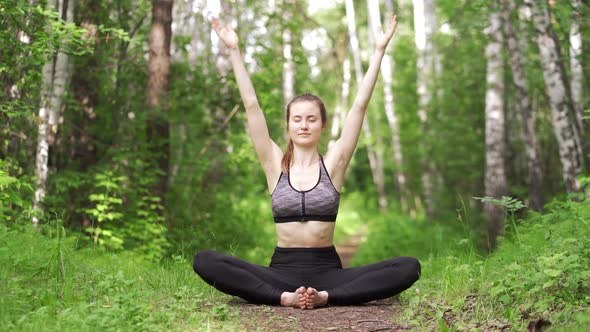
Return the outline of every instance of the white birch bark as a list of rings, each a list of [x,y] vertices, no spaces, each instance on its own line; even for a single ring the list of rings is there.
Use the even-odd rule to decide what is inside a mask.
[[[569,47],[571,74],[571,90],[578,127],[583,131],[584,130],[583,121],[582,93],[583,89],[583,70],[581,61],[582,49],[582,36],[580,30],[580,23],[581,17],[580,13],[581,7],[581,0],[572,0],[571,2],[573,11],[569,37],[570,49]]]
[[[525,0],[525,4],[531,9],[536,33],[536,40],[540,53],[546,92],[549,98],[550,102],[554,132],[558,143],[560,159],[562,166],[563,177],[567,192],[579,192],[580,184],[577,178],[582,172],[582,167],[581,163],[583,152],[581,137],[575,125],[575,121],[569,117],[574,113],[571,105],[571,101],[566,84],[565,73],[560,64],[559,45],[549,21],[549,13],[546,7],[533,0]]]
[[[57,54],[55,64],[55,68],[53,82],[53,92],[50,99],[50,108],[48,124],[49,124],[49,143],[52,144],[55,142],[56,138],[58,123],[60,116],[64,92],[69,79],[68,60],[68,55],[61,50]],[[74,0],[60,0],[60,7],[64,10],[68,10],[65,14],[66,20],[69,24],[73,22]]]
[[[373,181],[376,187],[378,194],[378,200],[380,209],[384,210],[387,206],[387,201],[385,191],[383,171],[379,160],[379,156],[374,148],[371,144],[373,140],[368,114],[367,114],[362,126],[365,137],[369,144],[366,145]],[[351,52],[353,55],[355,71],[355,79],[358,87],[363,77],[359,45],[356,31],[356,27],[354,5],[352,0],[346,0],[345,3],[349,36],[350,40]]]
[[[535,126],[535,119],[527,87],[527,83],[524,68],[524,52],[519,48],[519,44],[515,29],[512,23],[511,14],[515,7],[514,0],[502,0],[502,17],[503,29],[510,58],[510,63],[512,71],[513,81],[516,88],[516,96],[519,106],[519,110],[522,115],[524,126],[524,134],[526,142],[526,148],[528,176],[528,195],[529,207],[537,211],[541,210],[544,202],[542,186],[542,181],[543,175],[541,165],[539,148],[536,135]]]
[[[282,31],[283,47],[283,56],[282,79],[282,86],[284,106],[286,106],[295,96],[295,65],[292,53],[292,34],[287,25]],[[293,4],[291,0],[284,0],[286,9],[283,14],[284,22],[290,22],[292,15],[291,11],[293,7]]]
[[[342,67],[343,73],[343,78],[341,86],[340,96],[340,100],[336,106],[334,111],[331,129],[330,134],[331,132],[330,140],[328,144],[328,149],[330,149],[339,137],[340,128],[346,114],[346,110],[348,107],[348,99],[350,91],[351,70],[351,66],[349,57],[345,55],[343,61]]]
[[[499,198],[506,195],[507,189],[505,167],[506,146],[505,141],[503,99],[504,87],[503,83],[502,36],[500,15],[495,9],[490,14],[490,25],[487,30],[489,41],[486,47],[487,70],[486,77],[485,133],[486,149],[485,190],[485,196]],[[503,232],[503,211],[497,206],[486,202],[484,207],[488,222],[488,236],[490,248],[496,248],[496,238]]]
[[[406,190],[406,179],[403,170],[403,157],[401,148],[399,127],[397,115],[395,111],[395,107],[394,98],[392,90],[393,80],[392,76],[393,68],[393,60],[390,52],[386,51],[381,64],[381,74],[383,79],[384,99],[384,104],[385,112],[391,132],[392,146],[394,161],[394,176],[398,188],[402,210],[407,211]],[[369,0],[369,16],[373,18],[381,18],[378,0]],[[375,36],[382,28],[380,20],[375,19],[371,19],[371,30]]]
[[[53,73],[54,63],[53,58],[43,65],[43,85],[41,95],[41,105],[38,114],[38,136],[36,154],[36,166],[35,170],[36,184],[36,188],[33,203],[33,210],[36,212],[43,212],[42,206],[46,191],[46,184],[48,171],[49,137],[49,127],[48,123],[49,105],[49,101],[52,90]],[[33,224],[37,224],[39,220],[35,214],[32,219]]]
[[[414,19],[415,41],[417,52],[417,80],[418,108],[418,115],[421,122],[422,131],[427,135],[428,133],[428,108],[433,95],[432,86],[432,82],[437,72],[440,71],[440,64],[437,64],[437,58],[433,39],[436,28],[436,22],[435,5],[433,0],[413,0]],[[433,175],[434,167],[428,156],[428,148],[421,142],[422,160],[423,169],[422,172],[422,182],[424,194],[424,200],[427,216],[432,217],[434,213],[433,190]]]
[[[216,61],[216,66],[217,70],[221,75],[224,79],[221,80],[225,82],[225,78],[231,70],[231,62],[229,58],[229,51],[223,42],[218,41],[214,54]],[[229,16],[230,6],[229,2],[226,0],[220,0],[220,10],[221,8],[220,16],[224,16],[232,20],[237,20],[237,18]],[[222,93],[227,93],[227,89],[225,83]],[[233,25],[230,21],[228,24]]]
[[[388,205],[387,196],[385,189],[385,175],[383,171],[383,152],[381,149],[381,140],[373,138],[373,135],[370,122],[370,118],[369,113],[365,115],[365,120],[363,123],[363,131],[368,144],[366,144],[368,157],[369,157],[369,164],[377,192],[379,207],[381,211],[385,211]],[[382,20],[379,17],[375,18],[369,13],[368,17],[369,43],[370,47],[373,48],[375,44],[375,38],[371,30],[371,20]],[[359,61],[355,61],[355,69],[357,84],[360,84],[363,78],[362,73],[360,57],[360,53],[357,48]],[[354,11],[354,7],[351,1],[351,5],[346,4],[346,12],[347,18],[351,12],[352,18],[349,22],[349,33],[352,24],[356,27]]]
[[[55,143],[55,136],[57,132],[59,117],[66,85],[68,80],[68,56],[60,49],[55,56],[51,56],[43,67],[43,86],[41,96],[41,102],[39,113],[38,139],[36,153],[36,165],[35,169],[36,183],[36,188],[33,203],[33,209],[36,213],[43,212],[43,204],[46,193],[46,187],[48,172],[49,145]],[[58,5],[57,0],[50,0],[48,3],[48,8],[55,9],[56,5],[61,17],[65,16],[66,22],[73,23],[74,0],[61,0]],[[35,214],[32,219],[33,224],[38,224],[39,220]],[[50,32],[50,23],[47,28]]]

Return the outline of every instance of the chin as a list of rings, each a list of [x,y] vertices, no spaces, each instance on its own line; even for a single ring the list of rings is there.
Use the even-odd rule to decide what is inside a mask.
[[[303,147],[310,147],[317,146],[319,142],[317,141],[312,141],[306,140],[308,141],[294,141],[294,144]]]

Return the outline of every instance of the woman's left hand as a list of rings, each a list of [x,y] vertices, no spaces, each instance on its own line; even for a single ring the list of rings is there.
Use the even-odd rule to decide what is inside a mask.
[[[385,50],[395,31],[397,23],[397,16],[392,13],[390,16],[389,21],[386,32],[380,31],[380,32],[376,38],[376,46],[377,50]]]

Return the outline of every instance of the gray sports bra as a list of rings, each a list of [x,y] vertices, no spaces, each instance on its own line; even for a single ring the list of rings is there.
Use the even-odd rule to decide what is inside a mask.
[[[320,172],[318,181],[314,187],[306,191],[299,191],[293,188],[290,182],[288,174],[281,173],[279,180],[271,196],[271,201],[273,216],[275,223],[279,223],[301,221],[314,221],[335,222],[338,212],[340,195],[334,186],[325,167],[322,156],[320,154]]]

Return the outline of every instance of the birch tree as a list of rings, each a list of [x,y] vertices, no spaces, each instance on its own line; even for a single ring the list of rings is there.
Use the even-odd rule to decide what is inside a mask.
[[[68,56],[64,51],[62,46],[57,52],[56,56],[51,56],[44,65],[42,70],[43,80],[41,98],[41,102],[38,114],[39,118],[35,173],[36,179],[36,188],[33,203],[33,210],[38,211],[43,211],[43,204],[46,193],[46,187],[48,172],[49,146],[55,143],[56,136],[58,128],[58,121],[65,91],[66,85],[69,79],[68,62]],[[74,4],[74,0],[50,0],[48,3],[48,8],[55,9],[60,13],[59,18],[64,17],[67,23],[73,23]],[[40,220],[34,215],[32,219],[33,224],[37,224]],[[48,23],[48,29],[51,29],[51,23]]]
[[[355,79],[358,85],[362,80],[362,65],[359,44],[356,29],[356,19],[355,15],[354,4],[352,0],[345,0],[346,16],[350,43],[350,47],[353,58],[354,65]],[[381,208],[387,205],[383,180],[383,177],[379,176],[377,153],[370,145],[366,145],[373,181],[377,189],[379,197],[379,204]],[[366,139],[370,142],[372,141],[372,135],[370,125],[367,118],[363,123],[363,131]]]
[[[581,0],[571,0],[572,8],[572,20],[570,28],[569,41],[570,46],[569,51],[570,55],[571,79],[571,90],[577,122],[578,122],[578,126],[583,133],[584,129],[582,118],[583,116],[582,90],[583,91],[582,85],[583,79],[583,70],[581,62],[582,48],[582,36],[580,30],[580,23],[581,17],[580,13],[581,7]]]
[[[403,171],[403,158],[401,148],[398,119],[395,110],[394,98],[392,90],[393,82],[392,74],[393,70],[393,60],[390,52],[386,51],[381,64],[381,74],[383,78],[384,100],[384,104],[385,112],[391,132],[392,145],[395,167],[394,176],[398,189],[400,198],[400,202],[403,210],[407,210],[406,193],[406,182],[405,175]],[[380,18],[379,0],[369,0],[368,4],[369,8],[369,13],[372,33],[375,37],[382,29]]]
[[[493,9],[490,15],[490,25],[487,29],[489,40],[485,51],[487,62],[486,83],[485,126],[486,156],[485,179],[485,196],[499,198],[506,195],[507,189],[505,166],[506,146],[505,141],[503,99],[504,87],[503,83],[502,36],[501,28],[502,24],[499,12]],[[496,248],[496,237],[503,232],[504,225],[502,208],[486,202],[484,207],[488,223],[488,236],[490,248]]]
[[[353,56],[355,72],[355,79],[358,85],[362,80],[363,76],[359,44],[356,29],[356,21],[353,0],[345,0],[347,22],[349,35],[351,52]],[[385,188],[383,172],[377,151],[369,144],[366,145],[373,181],[377,188],[379,205],[382,210],[387,207],[387,200],[385,192]],[[366,140],[371,143],[373,140],[368,116],[363,123],[363,130]]]
[[[568,192],[580,192],[580,184],[577,177],[582,173],[582,160],[584,152],[582,137],[582,133],[576,128],[570,93],[563,66],[561,65],[560,48],[559,43],[551,26],[548,9],[544,5],[532,0],[525,0],[525,4],[530,8],[533,16],[533,22],[536,32],[536,40],[540,53],[546,92],[550,101],[553,128],[557,140],[562,168],[562,175]]]
[[[518,44],[518,40],[516,34],[511,18],[511,14],[515,6],[513,0],[502,0],[502,6],[501,10],[503,29],[510,58],[510,63],[512,72],[513,82],[516,88],[516,97],[519,104],[519,110],[522,114],[525,134],[528,175],[528,194],[529,206],[533,209],[537,211],[541,210],[543,206],[543,194],[542,181],[543,175],[541,166],[539,148],[536,135],[535,126],[535,119],[527,87],[527,82],[524,69],[524,58],[523,53]]]
[[[436,31],[436,22],[435,5],[433,0],[413,0],[414,19],[415,41],[417,52],[417,80],[418,108],[418,115],[420,120],[423,133],[427,136],[428,130],[428,109],[433,95],[432,84],[437,68],[437,58],[433,38]],[[434,213],[433,190],[433,175],[434,167],[428,156],[428,149],[423,141],[421,142],[422,160],[422,182],[424,194],[424,200],[427,216],[432,217]]]
[[[148,138],[150,142],[151,147],[158,157],[158,166],[162,173],[158,188],[159,194],[163,199],[166,192],[169,170],[169,143],[170,129],[166,114],[166,97],[168,88],[170,71],[170,54],[172,14],[173,0],[152,0],[152,17],[149,42],[148,82],[147,97],[147,105],[149,109],[147,129]]]
[[[330,140],[327,147],[331,148],[336,141],[338,139],[341,125],[344,121],[346,113],[345,111],[348,107],[348,99],[350,91],[350,86],[351,74],[350,72],[351,68],[350,60],[345,51],[344,58],[342,62],[342,73],[343,71],[340,93],[340,99],[335,108],[333,116],[332,125],[330,133]]]
[[[285,107],[295,96],[295,65],[292,53],[292,34],[288,24],[291,20],[293,7],[294,7],[293,0],[284,0],[284,11],[283,13],[284,21],[288,23],[284,27],[282,33],[283,45],[283,57],[282,80],[283,99]]]

